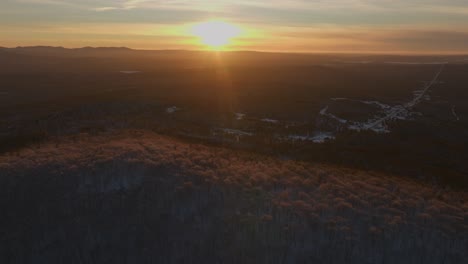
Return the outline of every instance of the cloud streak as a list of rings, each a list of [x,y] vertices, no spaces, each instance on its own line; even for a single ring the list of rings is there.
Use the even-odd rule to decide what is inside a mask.
[[[10,3],[31,4],[58,5],[81,7],[91,10],[104,11],[123,9],[150,8],[159,9],[172,9],[213,10],[231,9],[238,7],[256,7],[273,9],[292,10],[351,10],[390,10],[397,11],[402,9],[416,11],[426,11],[446,13],[465,13],[468,6],[468,2],[461,0],[397,0],[393,1],[387,0],[319,0],[315,1],[301,0],[253,0],[249,1],[243,0],[236,1],[226,0],[219,0],[215,1],[205,0],[97,0],[93,1],[89,0],[5,0]]]
[[[122,42],[118,46],[128,45],[135,48],[169,48],[172,40],[174,46],[181,45],[180,39],[191,39],[179,28],[211,18],[220,18],[250,29],[255,33],[245,37],[237,45],[238,49],[315,51],[319,50],[356,51],[370,50],[377,51],[415,51],[452,52],[467,51],[468,5],[467,0],[366,0],[240,0],[236,1],[220,0],[215,1],[207,0],[3,0],[0,4],[0,32],[13,44],[15,37],[35,45],[34,40],[50,43],[66,35],[66,42],[78,45],[85,39],[89,42],[100,41],[100,45],[105,45],[105,40],[113,40],[106,45],[114,45],[117,39]],[[166,36],[163,46],[147,39],[156,37],[160,40]],[[55,28],[56,32],[37,33],[49,27]],[[114,36],[115,31],[122,37]],[[133,38],[132,42],[125,38]]]

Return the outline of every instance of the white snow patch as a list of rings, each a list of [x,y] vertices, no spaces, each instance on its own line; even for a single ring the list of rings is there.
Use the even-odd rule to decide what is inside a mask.
[[[274,123],[275,124],[279,122],[280,121],[273,119],[265,118],[260,120],[263,122],[272,123]]]
[[[171,114],[172,114],[180,110],[181,109],[175,106],[171,106],[173,107],[170,107],[166,109],[166,113]]]
[[[391,61],[389,62],[384,62],[384,63],[388,64],[392,64],[409,65],[437,65],[446,64],[449,62],[405,62],[395,61]]]
[[[390,106],[377,101],[374,101],[358,100],[346,98],[331,98],[331,100],[336,101],[352,101],[361,103],[369,105],[375,105],[383,109],[387,109],[391,107]]]
[[[385,123],[380,123],[376,125],[372,126],[369,126],[369,123],[362,123],[356,122],[351,125],[347,126],[349,130],[353,130],[358,132],[370,130],[377,133],[382,133],[382,134],[386,133],[390,133]]]
[[[241,136],[253,136],[253,133],[247,132],[241,130],[226,128],[220,128],[219,130],[223,131],[224,133],[229,134]]]
[[[359,101],[361,102],[368,105],[375,105],[381,108],[382,109],[388,109],[392,107],[388,105],[377,101]]]
[[[328,117],[337,121],[340,123],[344,124],[348,123],[348,121],[344,119],[338,117],[330,113],[328,113],[329,106],[327,106],[323,108],[320,112],[321,115]]]
[[[303,135],[289,135],[288,138],[289,140],[298,141],[311,141],[314,143],[324,143],[330,140],[334,140],[335,138],[335,136],[330,132],[317,132],[313,135],[315,136]]]
[[[339,61],[337,62],[348,64],[369,64],[374,62],[375,61],[368,60],[365,60],[361,61]]]
[[[236,118],[237,120],[241,120],[244,119],[245,115],[244,113],[235,113]]]
[[[454,117],[455,117],[456,121],[459,121],[460,119],[460,118],[456,112],[456,106],[453,106],[451,110]]]
[[[418,104],[423,100],[430,100],[430,98],[427,94],[434,84],[439,83],[438,79],[440,75],[444,68],[445,64],[442,64],[440,68],[435,75],[431,81],[425,83],[423,89],[417,90],[413,92],[414,98],[410,101],[402,105],[390,106],[383,104],[379,105],[383,108],[383,116],[374,115],[374,118],[370,119],[366,122],[349,122],[348,129],[358,131],[370,130],[379,133],[388,133],[390,132],[387,125],[387,121],[396,120],[405,120],[409,118],[413,113],[411,109]],[[327,116],[331,118],[335,119],[337,118],[328,112],[327,114],[328,106],[321,110],[319,114]],[[365,101],[370,104],[380,103],[372,101]]]

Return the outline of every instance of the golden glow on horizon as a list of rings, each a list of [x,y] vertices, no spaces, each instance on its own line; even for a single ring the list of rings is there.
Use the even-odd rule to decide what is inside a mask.
[[[202,44],[207,46],[211,49],[215,50],[219,50],[223,49],[230,44],[232,44],[232,40],[237,37],[241,35],[242,29],[235,25],[223,21],[213,20],[206,22],[195,24],[191,29],[191,33],[198,38]]]
[[[274,52],[333,53],[365,53],[412,54],[464,54],[468,53],[466,42],[460,41],[462,31],[468,33],[462,26],[454,27],[448,32],[441,27],[431,26],[435,31],[426,32],[426,26],[412,27],[408,30],[404,27],[373,27],[349,26],[345,28],[332,25],[317,25],[309,27],[280,26],[255,23],[245,23],[234,20],[225,20],[220,17],[207,20],[176,24],[132,23],[82,23],[52,24],[45,26],[34,27],[26,25],[12,25],[0,24],[1,46],[11,47],[22,46],[63,46],[69,48],[78,48],[86,46],[118,47],[123,46],[136,49],[156,50],[160,49],[229,51],[246,50]],[[228,43],[217,47],[210,41],[206,41],[200,36],[194,35],[194,29],[209,21],[225,21],[236,28],[237,36],[228,38]],[[422,45],[414,45],[409,40],[417,41],[417,39],[434,39]],[[211,47],[205,43],[212,43]],[[447,40],[449,38],[457,41]]]

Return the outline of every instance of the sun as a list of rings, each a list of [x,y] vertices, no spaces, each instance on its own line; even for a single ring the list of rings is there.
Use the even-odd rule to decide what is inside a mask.
[[[214,50],[218,50],[222,49],[231,43],[232,39],[239,36],[241,34],[242,30],[238,27],[232,24],[222,21],[214,20],[197,24],[192,27],[191,32],[192,34],[200,39],[201,43],[205,45]]]

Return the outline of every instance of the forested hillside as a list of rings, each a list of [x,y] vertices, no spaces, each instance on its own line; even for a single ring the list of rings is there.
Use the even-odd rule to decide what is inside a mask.
[[[466,192],[447,189],[376,172],[355,170],[263,156],[235,150],[190,143],[144,131],[133,130],[92,136],[84,134],[49,141],[5,154],[0,157],[0,263],[7,263],[464,263],[468,258],[468,197]]]

